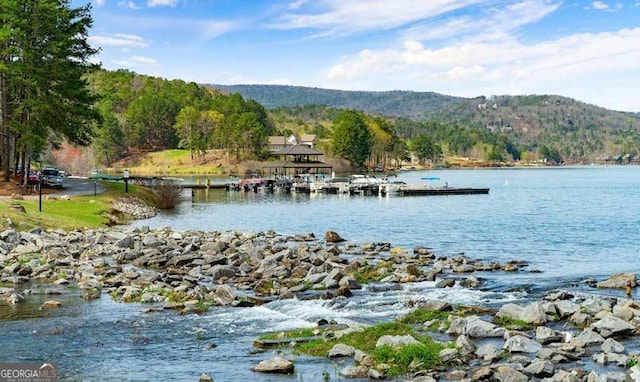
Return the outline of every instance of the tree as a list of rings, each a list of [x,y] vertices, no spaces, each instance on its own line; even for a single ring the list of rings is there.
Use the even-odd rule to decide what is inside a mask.
[[[91,24],[90,5],[71,9],[69,0],[3,0],[0,13],[0,132],[4,138],[3,165],[5,172],[5,181],[8,180],[9,153],[14,149],[24,168],[28,168],[28,161],[32,153],[42,151],[47,142],[56,145],[64,139],[76,144],[85,145],[89,143],[92,135],[92,123],[101,118],[93,106],[96,99],[88,90],[83,75],[96,66],[88,61],[98,51],[88,45],[86,41]]]
[[[435,162],[439,160],[442,155],[442,150],[440,146],[436,144],[424,134],[420,134],[410,142],[410,147],[418,159],[421,165],[428,161]]]
[[[352,110],[345,110],[340,113],[334,121],[332,131],[331,146],[334,155],[348,160],[359,166],[363,166],[371,151],[371,144],[369,130],[365,121],[363,114]]]
[[[125,151],[124,134],[118,120],[114,114],[110,112],[104,112],[104,116],[102,122],[96,130],[96,135],[93,142],[95,149],[96,159],[103,164],[108,165],[116,161],[121,158]]]
[[[203,139],[203,134],[198,125],[198,122],[200,117],[200,113],[194,106],[186,106],[180,110],[176,118],[176,122],[174,126],[177,132],[177,135],[180,140],[179,142],[179,146],[186,149],[189,149],[192,160],[195,154],[194,153],[199,145],[199,141]]]

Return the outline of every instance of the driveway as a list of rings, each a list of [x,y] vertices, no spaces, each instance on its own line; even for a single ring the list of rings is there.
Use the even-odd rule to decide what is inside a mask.
[[[105,191],[105,187],[91,179],[76,177],[68,177],[64,179],[63,185],[64,189],[62,190],[56,190],[55,194],[60,194],[73,196],[86,195],[92,195],[95,193],[101,193]]]

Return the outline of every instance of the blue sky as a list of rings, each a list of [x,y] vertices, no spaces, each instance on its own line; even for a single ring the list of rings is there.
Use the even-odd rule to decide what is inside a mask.
[[[400,90],[429,91],[456,96],[473,97],[482,95],[557,94],[616,110],[640,112],[640,0],[599,1],[549,0],[92,0],[94,24],[90,36],[91,45],[102,48],[97,60],[107,69],[125,68],[143,74],[203,83],[228,84],[280,84],[350,90]],[[85,4],[88,0],[74,0],[73,5]]]

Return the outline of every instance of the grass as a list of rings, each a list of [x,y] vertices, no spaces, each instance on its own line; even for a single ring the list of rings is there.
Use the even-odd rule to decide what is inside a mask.
[[[51,198],[42,196],[42,211],[40,211],[39,199],[21,200],[7,200],[0,202],[0,227],[4,229],[8,228],[7,218],[17,225],[18,230],[24,231],[39,227],[46,229],[52,229],[61,228],[67,231],[80,230],[96,228],[103,228],[114,224],[113,218],[106,215],[111,209],[111,204],[116,198],[128,195],[135,195],[148,200],[150,192],[144,188],[133,185],[129,185],[129,194],[125,193],[125,187],[123,183],[105,182],[106,191],[95,196],[73,196],[68,200],[55,197]],[[8,207],[13,204],[21,204],[27,213],[20,212]],[[121,221],[115,221],[116,224],[126,223],[126,218],[120,216]]]
[[[525,321],[504,316],[499,317],[495,316],[492,322],[496,325],[501,326],[507,329],[516,330],[531,330],[535,329],[535,325],[528,323]]]
[[[270,333],[263,334],[259,336],[259,340],[270,340],[288,338],[286,339],[293,338],[298,338],[311,337],[316,335],[314,332],[315,329],[309,328],[299,329],[290,331]]]
[[[393,263],[390,261],[383,261],[375,265],[365,265],[357,269],[353,274],[354,279],[360,284],[364,284],[379,281],[388,275],[393,269]],[[387,272],[379,271],[384,268]]]
[[[107,169],[110,172],[118,172],[125,168],[138,175],[153,174],[185,175],[189,174],[200,174],[223,175],[225,169],[214,159],[222,154],[210,150],[204,158],[196,156],[192,160],[189,150],[174,149],[155,152],[144,153],[134,158],[130,159],[127,163],[120,166]]]
[[[450,316],[451,312],[429,310],[429,309],[423,307],[419,307],[399,318],[398,322],[402,323],[422,325],[424,323],[433,320],[437,320],[428,327],[431,329],[437,329],[443,322],[447,327],[449,324],[448,317]]]
[[[389,369],[385,372],[389,376],[397,376],[406,374],[410,371],[409,366],[412,362],[421,364],[424,369],[439,365],[439,352],[446,346],[435,341],[428,336],[421,336],[416,334],[411,325],[397,322],[379,324],[366,328],[361,331],[348,334],[338,339],[321,339],[298,344],[294,348],[295,352],[318,356],[326,357],[328,351],[337,343],[342,343],[352,346],[369,354],[377,364],[384,363],[389,364]],[[385,346],[377,348],[376,344],[379,338],[384,335],[411,335],[421,343],[397,348]]]

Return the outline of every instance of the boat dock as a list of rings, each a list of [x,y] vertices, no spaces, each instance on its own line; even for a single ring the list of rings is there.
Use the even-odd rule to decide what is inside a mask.
[[[251,183],[250,187],[242,186],[241,181],[233,181],[224,183],[218,182],[212,182],[209,178],[197,179],[192,184],[179,181],[175,184],[184,189],[199,190],[220,190],[248,192],[269,191],[278,191],[302,193],[309,193],[314,192],[331,194],[346,193],[351,195],[384,196],[390,195],[407,196],[435,196],[489,194],[490,188],[451,187],[447,185],[440,187],[412,184],[406,184],[402,182],[377,183],[367,182],[347,182],[340,183],[329,181],[321,186],[311,188],[309,183],[294,184],[280,180],[276,181],[271,179],[259,179],[260,182]],[[155,182],[171,180],[175,178],[140,176],[131,176],[127,180],[134,184],[152,187]],[[97,180],[122,181],[126,180],[121,176],[96,175],[90,178]]]
[[[398,190],[398,195],[405,196],[432,195],[462,195],[485,194],[489,194],[489,188],[468,188],[446,187],[429,187],[411,186],[400,188]]]

